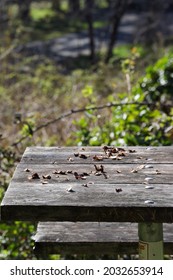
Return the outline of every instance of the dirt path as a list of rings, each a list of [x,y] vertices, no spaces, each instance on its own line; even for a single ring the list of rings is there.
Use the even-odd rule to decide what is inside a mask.
[[[45,42],[39,41],[30,42],[26,45],[22,47],[22,49],[32,54],[43,54],[53,58],[57,61],[60,61],[66,58],[75,58],[81,55],[89,55],[89,41],[87,31],[80,31],[82,32],[67,34],[62,37],[49,40]],[[146,14],[129,13],[124,15],[121,22],[118,33],[117,44],[122,44],[133,43],[136,38],[140,39],[140,31],[142,34],[144,28],[145,32],[145,26]],[[158,24],[159,30],[157,30],[165,36],[169,36],[173,35],[173,13],[168,13]],[[97,50],[107,45],[108,39],[109,30],[103,29],[95,29],[95,43]],[[144,23],[142,28],[141,22],[143,21]]]

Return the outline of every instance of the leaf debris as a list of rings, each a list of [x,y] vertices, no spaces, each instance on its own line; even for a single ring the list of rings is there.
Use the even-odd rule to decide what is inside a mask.
[[[67,171],[57,170],[55,170],[51,173],[56,174],[63,175],[67,175]]]
[[[76,179],[78,180],[79,179],[86,180],[86,176],[89,176],[89,174],[84,172],[84,173],[79,174],[78,172],[75,172],[73,173]]]
[[[47,174],[48,175],[42,175],[43,179],[51,179],[51,175]]]
[[[89,156],[85,154],[80,153],[82,154],[78,153],[74,153],[74,156],[77,157],[84,159],[87,159]]]
[[[116,188],[116,192],[118,193],[123,191],[122,190],[121,188]]]
[[[104,169],[104,166],[103,165],[97,166],[99,165],[94,165],[96,171],[95,174],[97,176],[99,176],[103,174],[106,180],[108,177]]]
[[[69,188],[65,191],[70,192],[72,192],[70,193],[75,192],[72,188],[71,186],[70,188]]]
[[[88,184],[82,184],[83,187],[88,187]]]
[[[24,171],[27,172],[31,172],[31,170],[27,168],[25,168]]]
[[[30,176],[28,178],[29,180],[36,179],[40,179],[40,175],[39,177],[38,173],[34,172],[36,173],[34,173]]]

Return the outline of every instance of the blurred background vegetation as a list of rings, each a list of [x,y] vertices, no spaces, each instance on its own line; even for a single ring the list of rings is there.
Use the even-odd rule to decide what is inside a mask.
[[[27,146],[34,145],[54,146],[58,145],[133,145],[173,145],[173,139],[173,34],[173,1],[169,0],[150,1],[144,0],[100,1],[80,0],[76,1],[60,0],[32,0],[2,0],[0,7],[0,23],[1,27],[0,42],[0,184],[0,201],[5,193],[15,168]],[[34,259],[32,236],[35,230],[35,225],[30,223],[16,222],[4,223],[0,222],[0,259]]]

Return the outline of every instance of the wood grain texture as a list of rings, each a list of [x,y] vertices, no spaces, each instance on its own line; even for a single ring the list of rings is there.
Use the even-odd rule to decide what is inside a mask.
[[[83,254],[92,254],[94,251],[94,254],[121,254],[125,253],[132,254],[138,254],[138,225],[130,223],[114,223],[78,222],[74,223],[70,222],[40,222],[37,227],[37,231],[34,237],[35,243],[35,251],[37,255],[50,254],[76,254],[74,253]],[[164,254],[172,254],[173,250],[173,226],[170,224],[163,224],[164,242]]]
[[[116,153],[109,156],[104,152],[103,147],[86,147],[82,148],[74,147],[53,147],[49,148],[37,147],[27,148],[20,163],[15,172],[1,205],[1,219],[6,220],[63,221],[83,221],[126,222],[137,222],[148,221],[173,223],[173,146],[169,147],[127,147],[121,156]],[[34,173],[38,175],[39,179],[31,179]]]
[[[43,164],[54,163],[67,164],[70,158],[72,159],[74,164],[77,163],[83,164],[84,162],[88,164],[93,163],[93,157],[96,155],[105,157],[103,147],[45,147],[30,147],[32,148],[27,148],[23,157],[22,162],[36,164]],[[169,146],[170,147],[164,146],[166,147],[130,147],[124,148],[126,152],[126,156],[118,160],[113,159],[109,158],[104,158],[100,163],[112,163],[116,161],[121,164],[128,163],[137,163],[141,164],[152,163],[173,163],[173,148]],[[78,153],[88,156],[85,160],[82,158],[74,156]],[[129,153],[129,150],[135,150],[135,153]]]

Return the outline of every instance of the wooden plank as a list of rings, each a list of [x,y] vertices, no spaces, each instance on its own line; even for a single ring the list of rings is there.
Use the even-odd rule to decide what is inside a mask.
[[[45,154],[50,153],[55,154],[53,153],[63,154],[68,153],[73,154],[78,152],[81,153],[93,153],[91,154],[100,153],[98,152],[103,153],[105,154],[104,150],[104,146],[82,146],[84,147],[78,146],[74,146],[68,147],[70,146],[63,147],[65,146],[53,147],[42,147],[36,146],[34,147],[27,147],[25,151],[25,155],[34,154]],[[166,152],[167,153],[171,151],[169,150],[173,150],[173,146],[149,146],[151,147],[145,146],[130,146],[126,147],[117,147],[117,149],[122,148],[128,153],[131,149],[132,154],[136,154],[141,153],[149,155],[152,153],[157,153],[161,154]],[[111,146],[111,147],[116,148],[116,147]]]
[[[94,254],[124,254],[122,253],[131,254],[138,254],[138,225],[129,223],[103,223],[79,222],[75,223],[69,222],[40,222],[38,225],[36,235],[34,236],[35,244],[35,252],[38,254],[58,254],[69,254],[67,253],[76,254],[74,253],[83,254],[92,254],[94,250]],[[168,254],[172,254],[173,250],[173,224],[163,224],[164,234],[164,253]]]
[[[161,164],[159,166],[155,165],[140,165],[134,164],[129,166],[128,164],[123,165],[117,164],[113,165],[107,164],[102,164],[104,172],[99,172],[96,170],[100,168],[100,163],[87,165],[86,163],[82,165],[70,163],[66,165],[42,165],[22,164],[17,168],[13,177],[13,182],[17,182],[21,183],[26,184],[33,173],[37,173],[40,177],[40,181],[48,183],[55,184],[63,182],[69,182],[73,183],[78,181],[80,185],[81,180],[84,184],[92,183],[100,183],[106,184],[110,183],[123,184],[147,184],[145,185],[154,184],[172,184],[173,180],[173,175],[172,168],[173,166]],[[75,176],[76,172],[80,176]]]
[[[60,170],[66,172],[70,170],[75,171],[83,171],[92,172],[96,171],[94,165],[98,166],[103,165],[105,169],[106,172],[109,171],[118,175],[123,174],[139,173],[138,174],[138,175],[143,174],[164,175],[173,175],[173,164],[123,164],[119,164],[118,162],[110,164],[97,162],[92,162],[91,164],[87,164],[83,163],[83,164],[76,163],[76,164],[70,162],[66,164],[51,164],[47,163],[47,164],[24,163],[20,163],[17,167],[15,173],[17,172],[24,173],[28,171],[29,172],[51,172]],[[137,173],[132,171],[137,170]],[[30,170],[25,170],[28,169]],[[60,175],[62,174],[57,174]]]
[[[151,189],[146,189],[145,185],[115,184],[91,184],[88,188],[76,183],[63,183],[43,185],[39,182],[35,183],[30,182],[25,185],[13,182],[13,184],[7,191],[2,203],[1,210],[1,218],[11,220],[11,219],[20,220],[54,220],[91,221],[128,221],[133,222],[146,221],[169,222],[173,222],[173,198],[172,185],[157,185],[157,188]],[[121,189],[121,192],[117,191]]]
[[[101,160],[98,162],[112,163],[117,161],[122,164],[127,163],[149,164],[154,163],[173,163],[173,147],[165,147],[165,149],[160,149],[160,147],[154,147],[150,149],[145,147],[131,147],[125,148],[126,156],[120,156],[116,159],[117,154],[113,154],[112,158],[107,158],[102,147],[92,147],[78,148],[74,147],[58,148],[42,148],[36,147],[38,148],[27,148],[23,157],[22,162],[28,163],[33,162],[36,164],[45,164],[50,163],[65,164],[72,160],[74,164],[77,163],[84,163],[89,164],[93,163],[93,157],[102,157],[103,160]],[[129,153],[129,150],[134,150],[137,151],[133,153]],[[86,159],[79,157],[82,155],[86,156]],[[75,154],[79,154],[79,156],[75,156]]]

